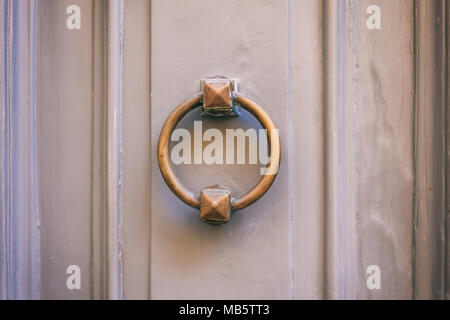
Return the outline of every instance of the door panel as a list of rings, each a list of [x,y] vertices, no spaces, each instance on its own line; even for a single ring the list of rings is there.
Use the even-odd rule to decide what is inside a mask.
[[[355,50],[352,61],[353,69],[353,83],[352,106],[354,117],[353,123],[355,164],[356,218],[359,223],[357,228],[360,265],[360,292],[362,298],[373,298],[392,297],[407,299],[412,296],[412,222],[414,183],[413,142],[414,94],[414,55],[410,48],[413,38],[413,1],[379,1],[382,12],[389,10],[389,15],[384,15],[382,29],[377,32],[372,32],[365,27],[365,10],[373,3],[369,1],[361,1],[356,4],[355,13],[357,26],[353,38]],[[385,281],[382,290],[366,290],[367,266],[375,264],[379,266],[385,279],[395,279],[395,281]],[[390,15],[399,19],[389,19]]]
[[[445,1],[288,0],[207,1],[119,0],[1,0],[1,22],[5,31],[1,35],[1,127],[0,298],[123,299],[362,299],[442,299],[449,295],[446,284],[448,265],[447,215],[446,130],[448,6]],[[180,103],[199,92],[200,79],[221,74],[239,79],[239,91],[263,106],[280,130],[282,157],[279,173],[271,189],[257,202],[234,214],[228,223],[217,228],[198,221],[198,211],[181,202],[164,183],[157,162],[156,150],[160,131],[167,116]],[[260,165],[182,165],[173,166],[180,179],[194,191],[217,183],[229,186],[236,197],[251,188],[258,180]],[[178,124],[192,133],[194,121],[202,121],[203,132],[209,128],[261,128],[255,119],[244,111],[239,118],[220,121],[202,118],[197,108]],[[71,272],[66,269],[74,264],[81,269],[81,288],[70,288]],[[73,6],[80,7],[79,28],[74,24]],[[380,288],[374,288],[373,272],[381,274]]]
[[[153,298],[288,298],[290,289],[289,266],[289,230],[288,173],[287,158],[283,158],[279,174],[272,188],[261,200],[249,207],[234,214],[231,221],[218,229],[198,222],[197,210],[188,208],[168,191],[158,169],[156,157],[152,157],[151,254],[151,290]],[[288,79],[287,58],[288,27],[287,23],[288,9],[285,3],[277,1],[258,2],[254,1],[221,3],[219,11],[216,2],[206,1],[193,1],[181,11],[178,2],[152,1],[152,150],[155,150],[161,127],[170,110],[197,91],[199,86],[199,79],[217,74],[228,75],[240,79],[241,90],[263,105],[280,129],[281,141],[287,141],[287,99],[286,91]],[[239,193],[240,174],[245,172],[245,167],[234,173],[227,185]],[[217,183],[223,184],[227,181],[208,169],[210,180],[202,179],[203,187]],[[203,175],[207,169],[198,165],[192,175]],[[282,142],[282,148],[288,147]]]
[[[86,274],[90,268],[91,224],[92,133],[93,123],[93,76],[95,69],[93,52],[94,32],[96,28],[93,24],[93,2],[87,1],[77,2],[82,11],[82,29],[70,31],[66,28],[65,10],[73,2],[69,1],[40,1],[37,5],[38,24],[37,69],[37,129],[39,201],[39,208],[41,220],[41,273],[42,277],[41,294],[43,298],[89,298],[91,285],[89,276],[81,276],[81,290],[64,290],[67,275],[66,268],[71,265],[78,265]]]

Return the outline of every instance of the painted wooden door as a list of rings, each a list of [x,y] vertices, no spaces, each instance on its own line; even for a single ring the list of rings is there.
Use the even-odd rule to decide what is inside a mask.
[[[173,299],[177,298],[208,299],[440,299],[449,298],[448,183],[448,116],[447,111],[449,6],[445,0],[273,0],[191,1],[163,0],[1,0],[1,92],[0,297],[4,299],[30,298],[39,299]],[[279,128],[283,152],[279,173],[269,192],[252,206],[233,214],[231,221],[218,228],[199,222],[198,212],[177,199],[165,185],[158,168],[156,150],[159,134],[166,117],[179,103],[199,92],[199,80],[219,74],[239,79],[241,92],[263,105]],[[227,185],[237,195],[253,187],[259,176],[259,165],[201,165],[178,165],[175,172],[194,190],[216,183]],[[239,118],[223,122],[203,120],[204,128],[259,128],[256,120],[244,113]],[[201,119],[199,112],[192,112],[179,126],[192,131],[192,122]]]

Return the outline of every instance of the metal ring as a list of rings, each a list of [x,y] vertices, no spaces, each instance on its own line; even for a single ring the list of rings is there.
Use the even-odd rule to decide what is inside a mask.
[[[171,165],[169,153],[170,139],[172,133],[181,119],[192,110],[200,106],[202,99],[202,92],[192,98],[180,104],[168,117],[161,131],[158,143],[158,162],[161,173],[165,181],[168,186],[178,198],[190,206],[198,209],[200,206],[200,196],[187,189],[175,174]],[[256,103],[234,91],[233,96],[234,101],[249,112],[260,122],[263,128],[267,129],[267,137],[271,158],[269,163],[267,169],[271,174],[263,175],[254,187],[247,193],[236,199],[231,198],[231,210],[234,211],[242,209],[258,200],[271,186],[277,174],[281,156],[281,150],[279,136],[277,135],[273,142],[271,132],[276,129],[275,125],[267,113]]]

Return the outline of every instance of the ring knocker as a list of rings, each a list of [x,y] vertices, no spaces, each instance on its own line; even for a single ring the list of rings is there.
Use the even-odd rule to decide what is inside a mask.
[[[212,224],[221,224],[227,222],[230,218],[231,212],[245,208],[256,201],[270,188],[277,174],[281,155],[280,143],[278,131],[270,117],[259,105],[237,92],[237,80],[218,76],[213,78],[206,79],[201,81],[201,92],[190,99],[180,104],[168,117],[161,131],[158,144],[158,162],[161,173],[167,185],[177,197],[190,206],[200,210],[200,220]],[[169,151],[171,134],[181,119],[193,109],[202,106],[203,115],[215,117],[224,117],[232,115],[237,116],[235,103],[245,109],[255,117],[267,131],[267,137],[270,155],[270,160],[266,168],[265,173],[250,191],[238,198],[233,198],[229,189],[219,185],[215,185],[202,189],[199,195],[195,194],[185,187],[175,174],[171,165]]]

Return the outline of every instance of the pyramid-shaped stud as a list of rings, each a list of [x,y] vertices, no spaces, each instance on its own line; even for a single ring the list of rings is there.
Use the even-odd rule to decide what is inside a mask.
[[[231,192],[228,188],[218,185],[214,185],[209,187],[202,189],[200,193],[200,220],[210,224],[219,225],[217,224],[222,224],[230,220],[231,210]]]
[[[204,86],[204,108],[221,107],[227,107],[231,106],[230,83],[229,81],[205,81]]]
[[[212,78],[210,79],[203,80],[203,111],[210,114],[223,114],[232,111],[232,104],[233,106],[231,90],[232,92],[231,81],[232,80],[224,78]]]

